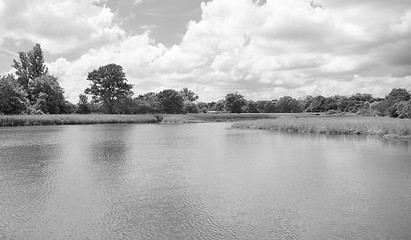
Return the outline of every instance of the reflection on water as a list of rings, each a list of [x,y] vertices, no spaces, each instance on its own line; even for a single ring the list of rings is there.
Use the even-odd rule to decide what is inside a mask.
[[[411,153],[408,141],[389,141],[371,137],[287,134],[275,132],[232,129],[225,123],[207,124],[163,125],[100,125],[4,128],[0,129],[0,238],[13,239],[102,239],[106,238],[137,239],[410,239],[411,205]]]

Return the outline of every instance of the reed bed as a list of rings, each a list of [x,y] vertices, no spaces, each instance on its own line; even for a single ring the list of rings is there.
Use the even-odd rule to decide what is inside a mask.
[[[6,115],[0,116],[0,126],[26,126],[49,125],[68,125],[91,124],[98,124],[121,123],[156,123],[157,119],[152,115],[116,115],[96,114],[84,115],[72,114],[67,115]]]
[[[343,135],[376,135],[387,138],[411,139],[411,120],[407,119],[396,119],[384,117],[343,116],[328,116],[314,117],[311,116],[307,117],[280,117],[276,119],[267,119],[251,121],[238,122],[233,125],[234,128],[275,130],[289,132],[312,133]]]

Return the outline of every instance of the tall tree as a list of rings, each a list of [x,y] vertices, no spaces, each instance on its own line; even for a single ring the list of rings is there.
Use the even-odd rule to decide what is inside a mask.
[[[232,113],[240,113],[242,112],[242,108],[246,103],[247,100],[245,99],[243,95],[242,95],[237,92],[233,93],[230,93],[225,96],[225,106],[226,110]]]
[[[131,97],[133,93],[131,90],[134,86],[132,84],[128,84],[125,75],[121,66],[113,63],[107,65],[99,67],[99,69],[93,71],[88,73],[87,80],[91,82],[90,87],[86,88],[85,93],[92,95],[92,100],[96,103],[102,103],[104,108],[107,113],[117,113],[121,112],[121,106]]]
[[[19,84],[28,92],[30,99],[31,97],[29,91],[29,82],[34,80],[34,79],[47,74],[48,70],[44,63],[43,51],[42,50],[40,44],[36,43],[32,50],[28,52],[19,52],[19,61],[13,60],[14,64],[12,65],[16,70],[15,74],[17,75]]]
[[[183,111],[184,103],[184,99],[180,93],[172,89],[167,89],[162,91],[157,94],[158,101],[159,101],[162,107],[164,112],[170,114],[175,114],[182,113]]]
[[[297,100],[289,96],[284,96],[279,99],[276,105],[277,111],[281,113],[297,113],[302,112],[302,104]]]
[[[28,100],[26,96],[26,92],[20,87],[13,75],[9,74],[9,75],[0,76],[0,114],[19,114],[24,112],[28,104]]]
[[[66,108],[66,104],[64,96],[64,92],[58,83],[57,78],[51,75],[46,74],[36,78],[32,81],[30,81],[29,86],[30,91],[31,95],[35,101],[33,105],[36,110],[40,110],[44,113],[57,114],[62,113],[66,113],[65,106]]]

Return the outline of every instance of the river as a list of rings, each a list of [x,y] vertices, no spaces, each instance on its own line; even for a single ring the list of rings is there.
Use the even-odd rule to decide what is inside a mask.
[[[385,140],[371,137],[355,136],[301,135],[269,131],[232,129],[230,123],[206,123],[202,124],[178,124],[174,125],[134,124],[56,126],[0,128],[0,239],[316,239],[411,239],[411,146],[409,142]]]

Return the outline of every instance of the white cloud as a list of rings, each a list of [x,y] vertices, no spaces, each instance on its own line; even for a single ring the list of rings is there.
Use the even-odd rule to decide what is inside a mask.
[[[52,53],[66,53],[79,48],[84,49],[97,45],[104,44],[119,40],[125,35],[125,32],[113,23],[114,13],[108,8],[95,5],[99,1],[89,0],[76,1],[68,0],[55,1],[53,0],[22,0],[18,1],[10,0],[2,0],[4,14],[0,14],[0,39],[9,38],[17,40],[27,40],[41,43],[44,49]]]
[[[314,4],[305,0],[289,0],[279,1],[269,0],[264,4],[257,4],[250,0],[215,0],[208,3],[203,3],[201,20],[187,24],[187,31],[180,44],[167,48],[160,44],[156,45],[150,36],[148,31],[142,35],[127,36],[112,22],[113,16],[110,9],[96,8],[93,17],[87,21],[88,29],[92,29],[91,39],[112,38],[107,44],[88,51],[80,58],[71,62],[61,58],[50,65],[50,71],[59,76],[68,96],[75,100],[87,85],[87,72],[112,61],[123,66],[130,81],[135,84],[135,92],[139,94],[150,91],[158,91],[164,88],[176,88],[189,87],[199,94],[203,101],[217,100],[229,92],[238,91],[251,99],[272,99],[287,95],[298,97],[309,95],[353,94],[360,92],[372,93],[381,97],[395,87],[405,87],[411,90],[411,58],[406,54],[411,47],[410,4],[405,1],[397,0],[390,4],[385,1],[355,1],[319,0]],[[103,24],[111,26],[104,32]]]

